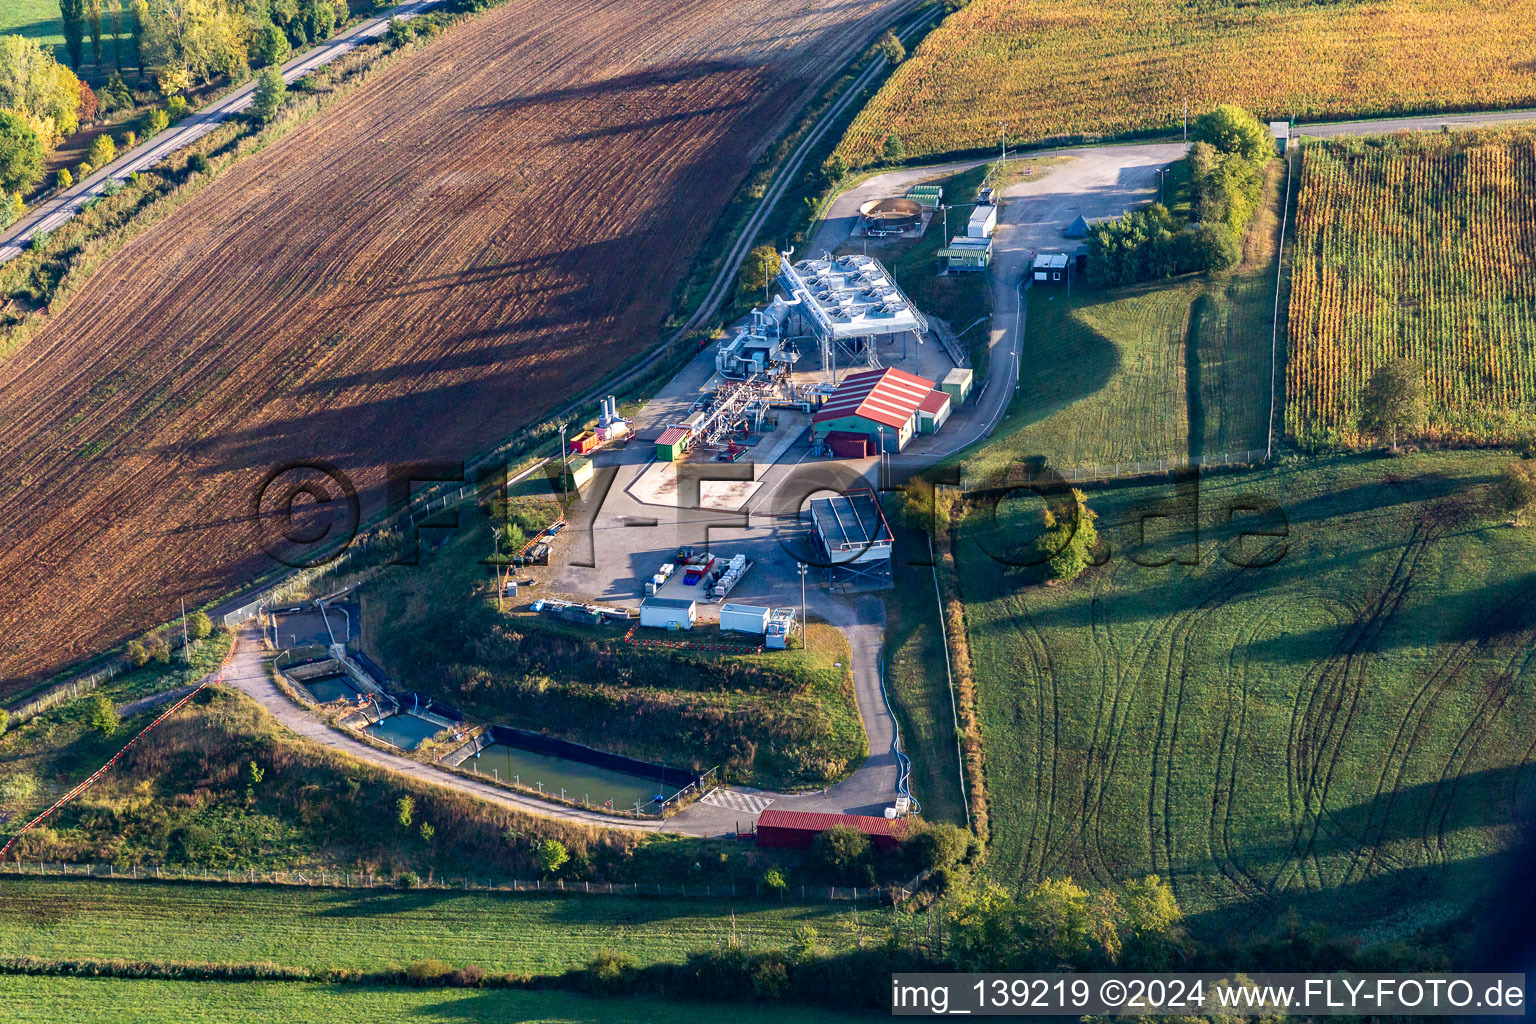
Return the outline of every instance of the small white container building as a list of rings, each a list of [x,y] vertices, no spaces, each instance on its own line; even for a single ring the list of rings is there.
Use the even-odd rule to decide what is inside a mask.
[[[696,620],[696,602],[690,599],[649,596],[642,601],[640,608],[640,626],[673,630],[686,630],[692,628]]]
[[[975,208],[968,221],[966,236],[973,238],[991,238],[996,228],[998,207],[994,205],[980,205]]]
[[[720,627],[722,631],[735,631],[761,635],[766,632],[770,616],[770,610],[764,607],[730,603],[721,605],[720,614]]]

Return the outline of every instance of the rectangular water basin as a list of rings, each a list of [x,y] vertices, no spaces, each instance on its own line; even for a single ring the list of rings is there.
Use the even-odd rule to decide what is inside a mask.
[[[426,740],[442,730],[443,726],[406,712],[401,712],[387,717],[375,724],[365,727],[364,732],[370,736],[406,750],[416,750]]]
[[[642,810],[655,807],[658,794],[664,799],[677,792],[678,787],[565,758],[531,752],[496,742],[468,758],[459,766],[462,770],[509,782],[537,790],[542,783],[542,792],[559,797],[563,787],[566,799],[600,808],[609,800],[614,810],[634,809],[637,802]]]

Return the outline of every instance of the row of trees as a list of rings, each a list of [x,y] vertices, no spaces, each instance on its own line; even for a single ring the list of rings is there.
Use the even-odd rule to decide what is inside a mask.
[[[346,20],[350,12],[345,0],[71,0],[59,0],[66,45],[70,63],[79,71],[86,62],[85,39],[89,36],[91,60],[98,72],[104,72],[109,53],[118,74],[133,66],[141,80],[151,71],[167,96],[222,73],[236,79],[247,77],[250,62],[263,65],[285,61],[293,47],[329,38],[337,24]]]
[[[1195,143],[1184,162],[1190,190],[1190,215],[1187,224],[1180,225],[1162,204],[1096,226],[1089,232],[1089,281],[1100,286],[1120,286],[1192,272],[1227,271],[1241,260],[1241,238],[1261,203],[1264,167],[1273,155],[1273,139],[1266,127],[1245,110],[1228,104],[1199,116],[1190,127]]]

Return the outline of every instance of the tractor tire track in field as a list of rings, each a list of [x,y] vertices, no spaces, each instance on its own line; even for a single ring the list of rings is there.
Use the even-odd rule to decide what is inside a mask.
[[[1373,798],[1369,804],[1360,842],[1345,872],[1342,885],[1373,876],[1383,855],[1382,842],[1386,828],[1391,820],[1404,777],[1424,730],[1433,727],[1433,715],[1441,697],[1452,683],[1458,680],[1474,658],[1479,644],[1467,639],[1452,647],[1429,673],[1402,716],[1384,760]]]
[[[498,444],[570,396],[594,389],[656,340],[678,283],[758,155],[858,48],[910,5],[909,0],[836,0],[795,6],[772,0],[511,0],[389,67],[264,150],[247,156],[104,263],[60,315],[0,363],[0,459],[9,469],[0,498],[0,689],[9,689],[168,618],[176,596],[198,605],[274,568],[258,544],[248,505],[266,471],[298,460],[326,460],[356,482],[366,519],[381,510],[387,466],[418,462],[453,463]]]
[[[1305,888],[1307,868],[1310,862],[1318,889],[1328,886],[1315,848],[1327,811],[1327,797],[1343,746],[1363,696],[1366,663],[1382,633],[1389,627],[1412,586],[1420,560],[1455,518],[1456,510],[1443,506],[1430,509],[1413,527],[1388,580],[1326,658],[1319,661],[1297,690],[1288,742],[1288,783],[1292,799],[1293,835],[1289,859],[1278,867],[1270,885],[1277,891],[1287,888],[1297,876]]]
[[[1172,618],[1162,659],[1163,699],[1159,709],[1149,780],[1149,847],[1153,868],[1161,874],[1177,894],[1180,884],[1174,840],[1176,814],[1173,795],[1177,746],[1190,660],[1196,657],[1196,646],[1204,636],[1201,627],[1208,623],[1252,582],[1255,574],[1222,569],[1223,575],[1213,579],[1213,572],[1203,567],[1190,573],[1188,581],[1213,582],[1212,592],[1191,610]],[[1159,837],[1163,852],[1162,865],[1158,864]],[[1158,810],[1160,774],[1161,778],[1161,811]]]
[[[1213,862],[1240,895],[1253,900],[1267,900],[1270,894],[1264,880],[1249,869],[1245,860],[1234,852],[1232,810],[1237,798],[1239,766],[1242,762],[1243,741],[1248,719],[1249,699],[1252,686],[1250,658],[1246,657],[1255,639],[1264,634],[1271,622],[1283,609],[1270,601],[1237,631],[1229,656],[1225,708],[1212,785],[1209,846]]]
[[[1445,839],[1450,813],[1457,805],[1456,794],[1478,751],[1492,727],[1512,696],[1521,689],[1521,683],[1536,661],[1536,631],[1522,631],[1501,637],[1499,646],[1511,646],[1515,648],[1502,670],[1484,684],[1484,695],[1466,730],[1461,735],[1431,792],[1423,833],[1425,851],[1430,859],[1446,863],[1450,858]],[[1531,604],[1514,616],[1521,621],[1530,621]],[[1429,839],[1431,829],[1435,835],[1432,848]]]

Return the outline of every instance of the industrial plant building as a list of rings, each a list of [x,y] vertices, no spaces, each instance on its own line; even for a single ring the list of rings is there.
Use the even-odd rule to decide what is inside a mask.
[[[882,451],[899,453],[920,430],[919,413],[935,390],[934,382],[897,369],[887,368],[852,374],[845,378],[812,418],[812,438],[815,443],[828,445],[835,456],[859,458]],[[943,415],[948,416],[948,395]],[[930,410],[930,420],[936,411]]]
[[[894,537],[873,488],[858,488],[833,497],[813,499],[810,503],[813,542],[819,555],[824,559],[835,582],[859,582],[888,583],[891,575],[891,554]]]

